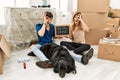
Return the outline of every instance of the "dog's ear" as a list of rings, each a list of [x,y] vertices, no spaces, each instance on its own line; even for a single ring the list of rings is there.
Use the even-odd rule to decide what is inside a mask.
[[[59,73],[58,66],[57,64],[56,66],[54,66],[53,70],[55,73]]]
[[[56,50],[52,53],[54,53],[51,57],[51,62],[55,64],[52,65],[57,65],[59,59],[58,56],[59,52],[60,51]]]
[[[76,74],[76,68],[75,64],[68,63],[67,73],[73,72],[72,73]]]

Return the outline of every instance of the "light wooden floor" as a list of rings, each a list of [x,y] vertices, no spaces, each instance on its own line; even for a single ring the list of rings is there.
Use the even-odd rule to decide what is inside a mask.
[[[39,59],[35,57],[31,57],[27,56],[27,54],[30,50],[31,49],[26,49],[18,51],[11,53],[11,55],[10,59],[6,58],[5,57],[4,71],[2,75],[0,75],[0,80],[120,80],[120,63],[118,62],[106,60],[98,59],[97,56],[98,50],[98,46],[93,46],[92,44],[92,46],[94,49],[94,53],[93,57],[90,61],[88,65],[84,65],[80,63],[76,62],[76,64],[77,74],[71,74],[73,73],[67,74],[66,74],[65,78],[63,78],[59,77],[59,75],[53,72],[52,69],[43,69],[36,66],[35,63],[37,61],[39,61]],[[17,63],[18,58],[20,58],[21,57],[28,57],[30,58],[30,62],[27,62],[27,68],[25,69],[23,68],[23,64],[21,63]]]

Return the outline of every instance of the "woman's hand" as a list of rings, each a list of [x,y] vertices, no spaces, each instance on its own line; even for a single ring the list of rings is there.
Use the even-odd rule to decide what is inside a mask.
[[[79,21],[83,20],[82,19],[81,15],[79,15]]]

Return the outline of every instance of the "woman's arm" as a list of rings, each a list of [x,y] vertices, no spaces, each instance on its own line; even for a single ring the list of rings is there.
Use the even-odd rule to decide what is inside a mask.
[[[79,21],[80,21],[82,25],[80,26],[82,27],[84,31],[89,31],[89,28],[88,27],[82,19],[82,18],[81,14],[80,17]]]
[[[73,37],[72,32],[73,32],[72,29],[72,25],[74,24],[70,24],[69,29],[69,38],[73,40]]]
[[[89,31],[89,29],[87,25],[86,25],[82,19],[80,20],[82,24],[81,28],[82,27],[84,31]]]

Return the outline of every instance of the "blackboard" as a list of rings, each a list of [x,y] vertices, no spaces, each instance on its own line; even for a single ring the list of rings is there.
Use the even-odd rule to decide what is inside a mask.
[[[58,36],[69,36],[69,25],[56,25],[55,28],[55,34],[56,38]]]

